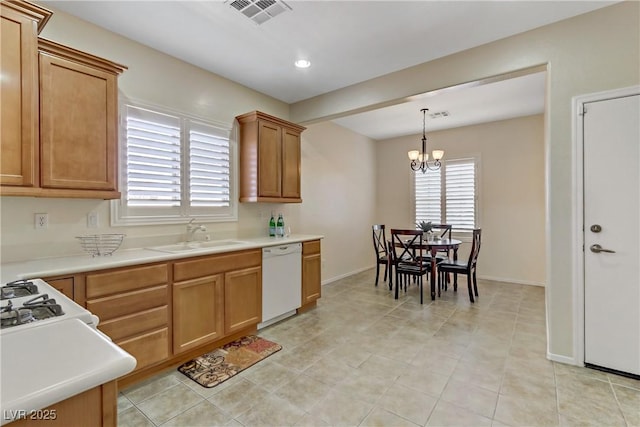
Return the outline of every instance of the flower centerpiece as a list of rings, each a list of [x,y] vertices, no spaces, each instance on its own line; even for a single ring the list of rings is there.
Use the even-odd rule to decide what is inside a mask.
[[[433,235],[432,230],[433,226],[431,221],[426,221],[421,221],[416,223],[417,228],[423,231],[424,238],[427,240],[431,240]]]

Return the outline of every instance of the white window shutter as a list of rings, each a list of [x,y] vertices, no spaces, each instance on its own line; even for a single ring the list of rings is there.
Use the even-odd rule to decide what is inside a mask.
[[[476,209],[475,204],[476,197],[475,190],[475,162],[472,158],[462,160],[453,160],[446,163],[445,183],[446,191],[446,223],[452,225],[454,229],[473,229],[475,226],[475,213]]]
[[[136,207],[171,207],[180,205],[181,197],[181,161],[180,118],[163,114],[127,105],[126,134],[126,201],[129,206]]]
[[[434,171],[429,170],[424,173],[418,171],[414,172],[415,186],[415,221],[430,221],[434,223],[440,223],[442,214],[441,209],[441,173],[442,169]]]
[[[476,162],[474,158],[444,161],[441,168],[436,171],[414,172],[415,206],[415,221],[430,221],[434,223],[450,224],[456,230],[470,230],[476,227]]]
[[[189,194],[191,206],[206,207],[230,207],[230,149],[228,136],[221,130],[209,125],[198,123],[191,123],[189,133]]]

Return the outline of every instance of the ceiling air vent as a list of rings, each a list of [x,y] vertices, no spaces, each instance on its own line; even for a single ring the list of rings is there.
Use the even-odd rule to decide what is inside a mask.
[[[448,111],[441,111],[439,112],[431,113],[429,114],[432,119],[442,118],[443,117],[447,117],[450,115]]]
[[[237,10],[257,24],[259,25],[291,9],[287,4],[280,0],[228,0],[227,3],[232,7]]]

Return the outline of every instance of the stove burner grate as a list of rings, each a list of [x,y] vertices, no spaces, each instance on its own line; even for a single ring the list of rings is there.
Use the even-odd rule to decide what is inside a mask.
[[[43,294],[23,303],[22,307],[14,307],[10,300],[6,306],[0,308],[0,328],[11,327],[59,316],[64,315],[62,308],[54,299],[49,298],[47,294]]]
[[[17,281],[10,282],[0,288],[0,299],[4,300],[6,299],[15,298],[37,294],[38,292],[38,287],[33,282],[25,280],[15,280]]]

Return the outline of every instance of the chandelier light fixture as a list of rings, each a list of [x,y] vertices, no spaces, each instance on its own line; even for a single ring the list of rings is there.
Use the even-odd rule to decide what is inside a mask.
[[[444,155],[444,150],[433,150],[432,155],[433,161],[429,163],[429,154],[426,147],[427,138],[426,137],[426,113],[429,108],[424,108],[420,110],[423,114],[423,130],[421,151],[415,150],[408,151],[408,156],[411,161],[410,166],[413,171],[420,171],[424,173],[428,170],[438,170],[441,166],[441,160]]]

